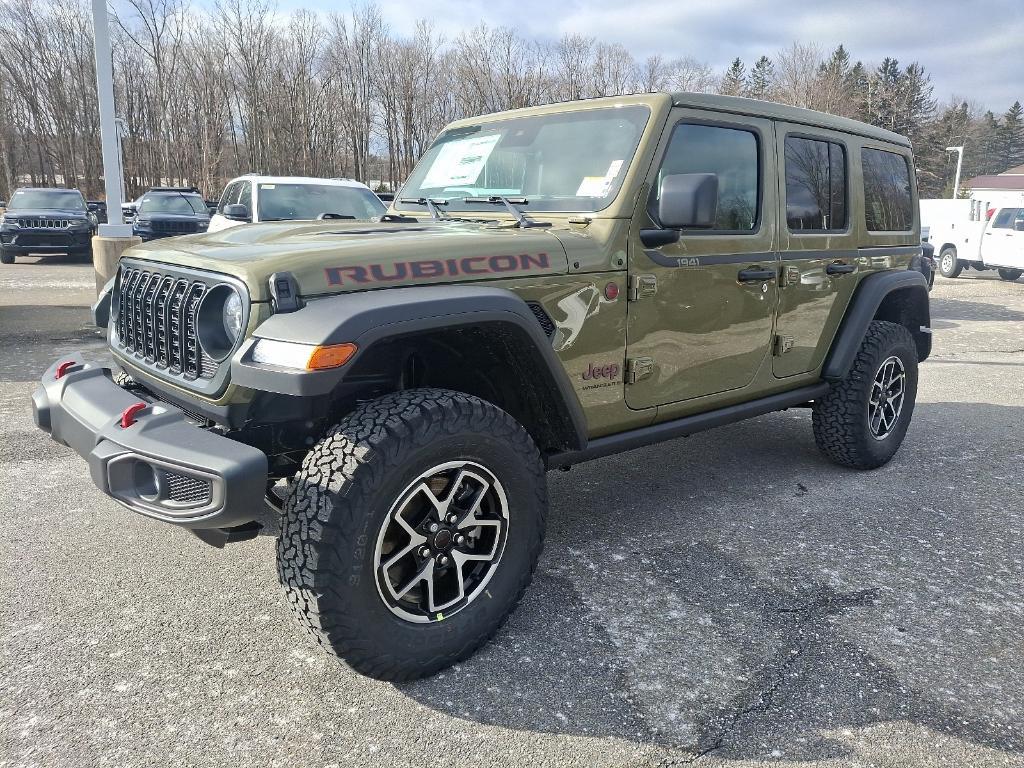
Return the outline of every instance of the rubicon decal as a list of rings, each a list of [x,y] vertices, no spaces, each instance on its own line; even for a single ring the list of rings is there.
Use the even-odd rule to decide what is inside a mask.
[[[325,269],[328,285],[345,285],[381,282],[392,282],[414,279],[484,275],[519,272],[548,268],[550,263],[548,253],[511,255],[475,256],[447,259],[436,259],[380,263],[361,265],[329,267]]]

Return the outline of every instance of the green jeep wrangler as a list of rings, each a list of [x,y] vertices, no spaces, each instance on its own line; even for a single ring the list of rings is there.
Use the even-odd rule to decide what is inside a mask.
[[[54,361],[33,396],[36,424],[87,459],[95,485],[133,512],[186,528],[213,545],[276,532],[279,579],[300,621],[318,641],[360,672],[390,681],[425,676],[467,657],[494,634],[524,593],[541,552],[547,509],[545,472],[789,407],[811,407],[815,442],[829,459],[848,467],[871,470],[888,462],[904,439],[915,403],[919,364],[931,350],[928,290],[916,263],[922,252],[913,156],[907,139],[859,122],[747,99],[687,94],[648,94],[553,105],[463,120],[446,128],[425,154],[387,214],[371,224],[337,220],[269,223],[145,244],[128,252],[95,311],[120,372],[72,356]]]

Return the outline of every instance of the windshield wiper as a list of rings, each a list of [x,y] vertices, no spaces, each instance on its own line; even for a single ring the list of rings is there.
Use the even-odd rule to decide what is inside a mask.
[[[504,205],[516,220],[516,226],[520,228],[541,227],[551,226],[551,222],[538,222],[528,218],[523,211],[515,206],[520,205],[526,205],[530,202],[524,197],[510,197],[494,195],[483,197],[466,197],[461,200],[465,203]]]
[[[441,199],[434,199],[423,197],[417,198],[400,198],[399,202],[405,204],[425,205],[433,219],[440,219],[447,218],[447,215],[441,212],[439,206],[447,206],[449,201]]]

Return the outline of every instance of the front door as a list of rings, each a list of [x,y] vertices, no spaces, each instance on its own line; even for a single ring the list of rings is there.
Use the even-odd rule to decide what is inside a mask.
[[[1024,231],[1015,230],[1015,222],[1024,220],[1024,208],[1002,208],[996,212],[983,237],[983,260],[986,265],[1015,269],[1024,269]]]
[[[629,261],[631,299],[628,305],[627,354],[635,382],[626,387],[627,405],[640,409],[738,389],[750,384],[769,350],[777,297],[776,208],[774,201],[775,149],[773,126],[768,120],[735,116],[709,121],[705,111],[677,109],[673,113],[648,180],[649,193],[639,203],[630,232]],[[670,174],[715,173],[718,178],[718,204],[715,226],[706,230],[682,230],[677,242],[657,246],[643,245],[640,230],[659,227],[656,214],[661,179]]]
[[[781,263],[777,335],[773,371],[776,377],[785,377],[813,370],[822,363],[834,334],[823,331],[837,327],[855,288],[858,266],[857,235],[849,205],[850,157],[854,156],[843,134],[778,122],[776,126],[779,168],[778,189],[781,210],[779,232]]]

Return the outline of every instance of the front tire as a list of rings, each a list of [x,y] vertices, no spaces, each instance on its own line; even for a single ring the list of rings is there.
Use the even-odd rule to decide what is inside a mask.
[[[963,265],[959,262],[954,248],[947,247],[940,252],[939,265],[940,274],[947,278],[955,278],[959,276],[963,269]]]
[[[360,406],[336,425],[307,455],[285,501],[278,547],[278,572],[287,596],[299,620],[322,646],[340,657],[358,672],[380,679],[398,681],[428,676],[469,656],[498,631],[529,583],[542,547],[547,505],[545,473],[537,447],[522,426],[504,411],[476,397],[442,389],[417,389],[388,395]]]
[[[0,264],[10,265],[15,263],[15,255],[16,254],[0,250]]]
[[[997,270],[999,275],[1002,280],[1013,282],[1019,279],[1024,274],[1024,270],[1001,268]]]
[[[890,322],[874,321],[870,325],[857,355],[845,379],[834,385],[827,395],[813,403],[812,422],[816,445],[829,459],[841,465],[862,470],[877,468],[887,463],[899,449],[910,423],[915,403],[918,379],[918,360],[916,346],[908,330],[903,326]]]

